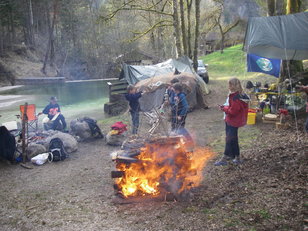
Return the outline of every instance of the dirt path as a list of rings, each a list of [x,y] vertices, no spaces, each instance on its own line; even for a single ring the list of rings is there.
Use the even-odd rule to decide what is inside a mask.
[[[246,169],[245,165],[239,167],[215,168],[212,160],[205,170],[205,179],[201,187],[194,192],[195,196],[193,202],[147,202],[132,204],[117,205],[112,203],[113,195],[113,182],[110,177],[110,171],[115,167],[108,155],[117,148],[107,146],[102,139],[87,143],[80,143],[78,151],[71,154],[70,158],[62,162],[49,164],[28,170],[17,166],[9,166],[1,162],[0,169],[0,230],[133,230],[270,230],[275,227],[270,219],[274,215],[267,209],[258,207],[253,201],[255,196],[258,201],[262,200],[262,183],[258,182],[257,187],[250,179],[250,172],[242,174]],[[214,106],[225,101],[226,90],[221,90],[224,83],[213,81],[209,85],[212,91],[209,101],[211,108],[207,110],[201,109],[190,113],[187,120],[187,126],[199,145],[211,145],[218,150],[223,146],[222,137],[224,126],[221,113]],[[243,129],[244,136],[249,136],[249,141],[255,138],[250,135],[258,134],[255,129],[248,128]],[[285,213],[282,211],[281,218],[285,225]],[[252,194],[255,189],[259,190],[257,194]],[[248,157],[250,154],[244,150],[244,154]],[[303,196],[302,192],[298,196],[299,200]],[[269,198],[262,205],[266,202],[271,203]],[[241,201],[241,195],[245,200]],[[300,215],[296,213],[298,220]],[[106,123],[105,128],[110,125]],[[240,196],[236,193],[241,192]]]

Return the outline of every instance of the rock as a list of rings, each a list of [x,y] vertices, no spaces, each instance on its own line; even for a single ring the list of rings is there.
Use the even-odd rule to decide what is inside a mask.
[[[65,150],[69,153],[76,151],[78,148],[78,144],[76,139],[71,135],[67,133],[65,133],[58,131],[50,131],[52,132],[47,131],[51,134],[47,138],[39,142],[42,144],[48,149],[49,148],[49,144],[50,142],[53,138],[57,138],[61,139],[64,145]]]
[[[43,145],[42,144],[30,143],[26,149],[26,153],[27,157],[29,160],[33,157],[39,154],[47,152],[47,148]]]
[[[73,119],[70,124],[71,132],[74,136],[76,136],[80,137],[81,140],[83,140],[91,138],[92,136],[91,130],[87,122],[77,119]]]
[[[118,134],[112,135],[112,134],[110,131],[106,136],[107,145],[108,144],[114,146],[121,146],[125,139],[125,138],[124,134]]]

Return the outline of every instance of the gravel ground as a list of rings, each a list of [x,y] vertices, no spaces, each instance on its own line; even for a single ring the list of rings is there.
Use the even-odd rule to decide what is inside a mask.
[[[240,166],[213,167],[213,163],[220,156],[224,143],[224,125],[221,112],[216,109],[215,105],[225,101],[226,91],[224,82],[211,81],[210,87],[212,92],[209,97],[210,109],[202,109],[196,110],[189,114],[187,120],[187,127],[194,136],[198,144],[202,146],[208,145],[217,152],[217,156],[209,162],[204,171],[204,179],[202,185],[193,191],[194,196],[190,202],[172,202],[144,200],[137,203],[119,204],[113,203],[114,196],[110,171],[115,167],[108,154],[119,148],[107,146],[103,140],[96,140],[85,143],[79,143],[79,148],[77,152],[71,154],[69,159],[62,162],[46,164],[42,166],[33,166],[33,169],[26,169],[16,165],[0,164],[0,230],[184,230],[304,230],[305,215],[307,211],[304,201],[307,196],[306,180],[307,174],[306,166],[307,162],[308,139],[303,133],[299,133],[300,139],[299,143],[293,129],[275,131],[273,124],[261,124],[254,126],[247,126],[240,129],[240,136],[242,152],[245,162]],[[110,122],[101,125],[105,131],[110,127]],[[144,128],[141,134],[146,134]]]

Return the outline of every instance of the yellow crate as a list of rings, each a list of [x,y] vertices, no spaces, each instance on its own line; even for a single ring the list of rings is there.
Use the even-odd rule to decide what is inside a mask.
[[[247,125],[254,125],[256,122],[256,113],[249,112],[248,115],[247,121]]]

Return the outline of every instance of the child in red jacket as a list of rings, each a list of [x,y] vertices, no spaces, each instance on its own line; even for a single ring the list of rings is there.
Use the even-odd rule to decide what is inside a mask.
[[[225,121],[226,127],[226,142],[224,154],[220,161],[216,162],[215,165],[217,166],[228,165],[228,160],[232,160],[236,164],[241,163],[240,156],[240,151],[238,141],[238,128],[246,125],[248,112],[248,106],[249,98],[244,92],[243,94],[243,89],[240,82],[238,78],[233,78],[229,80],[229,88],[230,92],[229,97],[229,106],[220,106],[221,110],[226,113]]]

